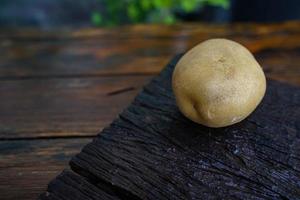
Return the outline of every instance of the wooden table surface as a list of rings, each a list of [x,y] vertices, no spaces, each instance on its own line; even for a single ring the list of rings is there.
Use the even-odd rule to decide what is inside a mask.
[[[47,32],[33,29],[19,30],[0,30],[0,179],[0,199],[34,199],[46,189],[47,183],[66,167],[71,156],[79,152],[81,148],[93,138],[101,129],[109,124],[132,100],[144,84],[160,71],[172,56],[185,51],[200,42],[206,39],[219,37],[232,39],[241,43],[251,50],[264,69],[267,77],[295,85],[300,85],[300,22],[287,22],[278,24],[242,24],[228,25],[184,24],[172,26],[152,25],[139,25],[110,29],[97,29],[63,30]]]

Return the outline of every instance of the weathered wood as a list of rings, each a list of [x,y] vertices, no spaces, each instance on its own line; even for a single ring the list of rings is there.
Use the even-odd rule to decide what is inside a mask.
[[[28,138],[55,137],[88,136],[95,135],[101,129],[109,124],[124,108],[129,104],[145,82],[151,78],[148,76],[120,76],[118,77],[99,77],[62,79],[64,78],[48,79],[4,80],[1,81],[0,88],[0,96],[1,100],[0,107],[0,139]]]
[[[115,77],[90,77],[65,79],[61,78],[51,79],[44,79],[40,78],[20,80],[2,80],[0,86],[1,101],[0,108],[0,138],[18,138],[64,136],[95,135],[98,130],[109,124],[114,117],[130,102],[139,89],[150,78],[147,76],[117,76]],[[300,85],[300,49],[293,49],[291,50],[266,50],[256,54],[257,59],[262,65],[268,77],[298,85]],[[114,95],[118,91],[122,92]],[[42,107],[44,105],[48,106]]]
[[[281,81],[300,86],[300,48],[296,48],[294,49],[287,50],[273,49],[269,50],[271,49],[261,51],[255,54],[255,56],[263,68],[265,73],[267,77],[272,79]]]
[[[92,76],[101,76],[125,74],[157,74],[172,56],[185,51],[203,40],[215,37],[224,37],[235,40],[243,44],[255,53],[269,49],[276,49],[276,51],[282,51],[288,49],[300,48],[300,22],[295,23],[290,23],[267,25],[259,25],[255,24],[243,25],[231,25],[221,26],[194,24],[183,24],[175,26],[132,26],[109,30],[103,29],[92,29],[77,31],[47,33],[26,31],[18,32],[19,31],[5,33],[5,30],[0,37],[0,78],[4,78],[57,77]],[[298,56],[294,56],[299,60]]]
[[[60,173],[67,165],[70,159],[70,157],[79,152],[83,145],[91,141],[91,139],[79,138],[77,139],[56,139],[48,140],[50,139],[28,140],[6,141],[0,141],[0,199],[3,200],[18,200],[16,199],[29,200],[36,199],[41,193],[45,191],[47,187],[47,183]]]
[[[110,187],[125,191],[134,199],[299,199],[300,195],[300,138],[300,104],[300,88],[272,81],[268,81],[267,93],[262,103],[250,117],[238,124],[224,128],[213,129],[196,124],[183,117],[177,108],[171,89],[171,74],[178,57],[171,62],[171,64],[141,92],[130,106],[114,121],[110,127],[103,130],[94,141],[83,148],[82,152],[74,157],[71,161],[71,168],[91,183],[100,182],[110,183]],[[49,193],[57,192],[62,189],[54,186]],[[74,187],[79,190],[81,183]],[[118,194],[119,198],[123,199],[122,194]]]
[[[238,41],[250,48],[264,68],[268,77],[300,85],[299,66],[300,60],[299,41],[300,29],[299,22],[290,22],[277,24],[245,24],[223,25],[198,24],[182,24],[174,26],[148,25],[127,26],[115,29],[84,29],[77,31],[63,31],[45,32],[37,30],[0,30],[0,117],[0,139],[11,139],[4,142],[11,151],[3,151],[3,143],[0,144],[0,164],[0,199],[34,199],[46,187],[46,183],[62,169],[69,157],[67,156],[61,161],[57,160],[60,156],[47,157],[47,153],[57,155],[64,152],[65,147],[55,147],[58,140],[49,140],[48,147],[37,145],[47,140],[39,138],[64,137],[84,137],[95,134],[97,130],[106,125],[130,102],[137,90],[131,90],[132,85],[124,80],[131,75],[157,74],[167,62],[170,57],[176,53],[184,51],[202,40],[214,37],[227,37]],[[31,148],[21,141],[13,141],[24,137],[32,146],[36,146],[35,153],[29,153]],[[15,142],[19,142],[24,146],[22,155],[13,150]],[[76,152],[85,143],[83,139],[83,144],[74,145],[72,151]],[[112,100],[101,91],[107,91],[107,95],[117,95]],[[133,80],[139,87],[145,82]],[[111,81],[103,81],[102,76],[108,77]],[[125,75],[122,80],[118,81],[119,75]],[[83,83],[91,84],[84,88]],[[65,140],[66,145],[71,140]],[[71,109],[70,105],[77,106]]]
[[[104,200],[119,200],[118,196],[114,194],[112,190],[106,192],[103,188],[102,190],[98,183],[91,184],[82,177],[77,175],[70,171],[65,171],[56,178],[56,179],[49,184],[49,192],[45,193],[40,196],[40,199],[47,200],[55,200],[59,199],[70,200],[82,200],[80,199],[89,200],[99,199]],[[78,184],[81,186],[78,188]]]

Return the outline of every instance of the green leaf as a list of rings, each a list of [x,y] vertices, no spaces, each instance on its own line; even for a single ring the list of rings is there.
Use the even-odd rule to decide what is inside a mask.
[[[120,11],[121,10],[123,10],[126,6],[125,1],[113,0],[106,0],[106,1],[105,5],[107,10],[112,13],[116,13]]]
[[[220,6],[226,9],[228,9],[230,5],[230,1],[228,0],[205,0],[204,2],[210,5],[216,6]]]
[[[92,24],[94,24],[96,26],[100,26],[102,24],[103,20],[101,14],[98,12],[92,12],[91,14],[91,18]]]
[[[154,7],[158,9],[163,8],[168,8],[172,7],[173,3],[173,0],[152,0]]]
[[[175,17],[172,15],[168,15],[163,19],[163,23],[164,23],[168,25],[174,24],[176,21]]]
[[[140,15],[139,13],[140,11],[135,4],[132,3],[128,5],[127,9],[127,13],[130,19],[135,22],[139,21],[139,15]]]
[[[181,0],[181,4],[180,2],[182,9],[186,12],[190,12],[195,10],[199,4],[200,3],[196,0]]]
[[[121,0],[95,0],[98,2],[104,4],[103,9],[103,13],[96,11],[91,13],[91,23],[97,26],[115,26],[124,23],[132,22],[133,23],[140,22],[147,23],[158,23],[173,24],[177,20],[178,20],[174,14],[174,10],[181,9],[187,13],[194,11],[198,8],[205,4],[210,5],[216,6],[220,6],[224,8],[228,8],[230,4],[230,0]]]
[[[141,3],[140,1],[142,9],[146,11],[150,9],[152,4],[151,5],[151,1],[149,0],[141,0]]]

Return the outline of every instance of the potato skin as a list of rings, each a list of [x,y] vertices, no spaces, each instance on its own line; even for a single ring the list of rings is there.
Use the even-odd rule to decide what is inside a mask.
[[[175,95],[177,104],[181,112],[188,118],[197,123],[210,127],[222,127],[231,125],[240,122],[253,112],[261,101],[266,91],[266,79],[262,69],[253,56],[245,47],[233,41],[225,39],[210,39],[199,44],[190,50],[180,59],[175,68],[173,73],[172,82],[173,91]]]

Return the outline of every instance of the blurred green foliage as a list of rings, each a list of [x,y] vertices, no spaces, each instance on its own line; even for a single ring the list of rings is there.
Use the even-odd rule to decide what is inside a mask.
[[[172,24],[178,21],[173,11],[178,11],[188,13],[195,11],[205,5],[220,6],[226,9],[229,7],[229,0],[98,0],[104,8],[100,10],[102,11],[96,10],[91,13],[91,22],[96,26],[113,26],[121,24],[132,23],[157,23]]]

